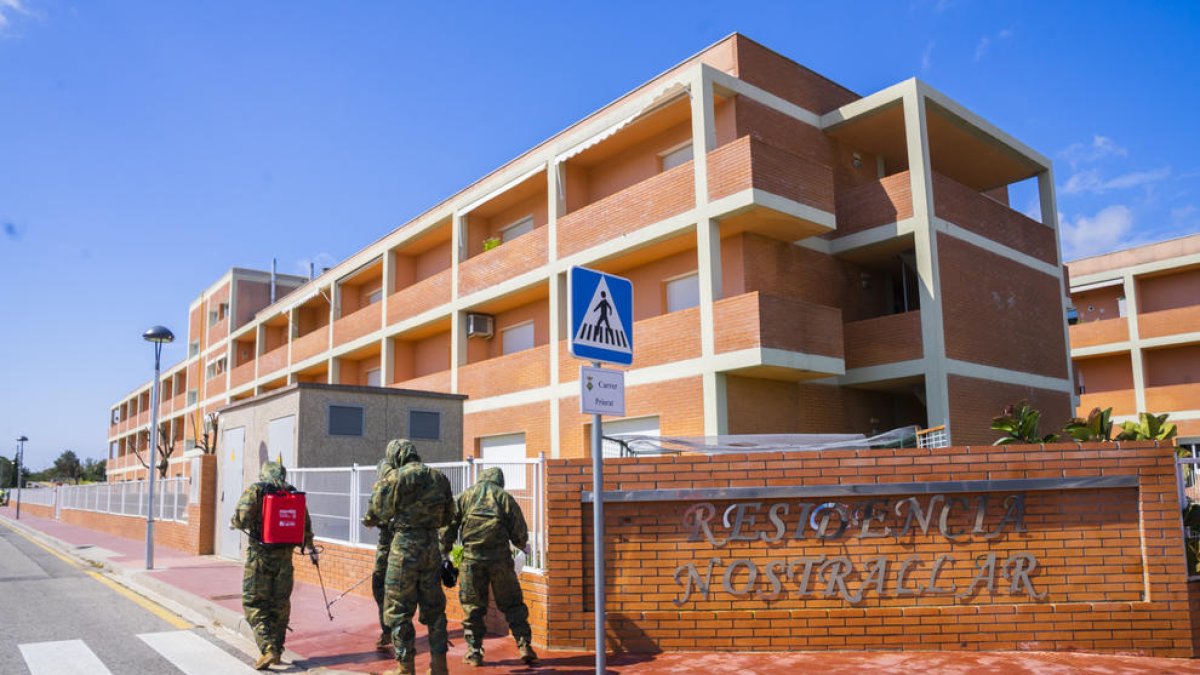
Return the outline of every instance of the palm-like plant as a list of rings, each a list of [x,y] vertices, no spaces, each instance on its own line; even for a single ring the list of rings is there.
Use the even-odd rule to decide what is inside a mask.
[[[1121,432],[1115,440],[1122,441],[1166,441],[1176,437],[1177,429],[1175,423],[1167,423],[1168,414],[1157,415],[1141,412],[1137,423],[1131,421],[1123,423]]]
[[[1016,443],[1033,444],[1055,442],[1059,437],[1055,434],[1040,435],[1038,429],[1041,413],[1032,407],[1028,401],[1023,400],[1019,403],[1005,407],[1004,415],[993,419],[991,429],[1003,432],[1005,435],[995,441],[992,445],[1004,445]]]
[[[1102,410],[1096,407],[1091,411],[1086,419],[1075,418],[1064,427],[1064,432],[1077,442],[1107,442],[1112,440],[1113,423],[1111,419],[1112,413],[1112,407]]]

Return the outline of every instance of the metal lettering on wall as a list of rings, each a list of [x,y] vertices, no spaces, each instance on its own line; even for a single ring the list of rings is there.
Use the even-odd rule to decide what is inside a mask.
[[[1029,552],[1008,550],[977,555],[972,559],[957,558],[953,553],[913,554],[896,560],[883,554],[868,558],[857,566],[847,555],[810,555],[772,559],[764,562],[744,557],[725,560],[719,556],[678,566],[672,577],[681,590],[673,602],[677,606],[708,597],[715,578],[727,594],[766,601],[778,598],[786,588],[798,596],[825,599],[837,597],[856,605],[871,593],[896,597],[938,595],[964,599],[982,590],[994,594],[999,581],[1002,591],[1038,600],[1047,594],[1035,588],[1033,573],[1039,567],[1036,557]],[[999,496],[984,494],[970,498],[941,494],[900,499],[876,498],[854,503],[834,502],[735,502],[722,511],[712,502],[696,502],[685,510],[682,520],[690,542],[705,541],[719,550],[731,542],[759,542],[770,545],[785,539],[814,541],[826,544],[848,539],[893,539],[899,543],[911,534],[932,535],[953,544],[1000,541],[1008,533],[1025,533],[1025,496],[1024,492]],[[964,565],[973,575],[965,587],[946,580],[948,571]],[[988,512],[1002,514],[996,523],[988,523]],[[928,578],[924,584],[913,581],[927,570]]]

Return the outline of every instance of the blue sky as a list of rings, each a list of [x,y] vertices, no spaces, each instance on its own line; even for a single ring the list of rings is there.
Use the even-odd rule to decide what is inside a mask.
[[[0,439],[28,435],[27,461],[39,469],[68,447],[85,458],[105,455],[108,405],[151,375],[152,355],[140,332],[161,322],[181,336],[164,355],[169,364],[182,358],[187,304],[230,266],[266,268],[278,257],[281,271],[297,273],[342,259],[516,155],[718,39],[736,30],[864,95],[916,75],[1054,160],[1068,259],[1200,231],[1200,69],[1200,2],[1088,3],[925,1],[882,3],[457,3],[205,2],[0,0],[0,280],[5,288],[0,336]],[[1032,210],[1032,197],[1021,193],[1013,205]],[[0,454],[11,455],[15,443],[0,440]]]

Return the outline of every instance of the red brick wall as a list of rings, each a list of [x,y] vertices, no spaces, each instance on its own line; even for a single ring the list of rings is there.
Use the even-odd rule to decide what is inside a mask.
[[[1003,415],[1006,406],[1026,399],[1041,414],[1039,430],[1042,435],[1053,433],[1062,435],[1062,428],[1073,415],[1069,393],[951,375],[948,379],[948,399],[950,404],[951,436],[954,443],[989,444],[1002,435],[990,429],[993,418]]]
[[[723,456],[681,456],[608,461],[604,489],[671,489],[905,482],[960,479],[1004,479],[1137,475],[1138,488],[1026,492],[1023,534],[1009,530],[993,543],[974,535],[953,543],[938,535],[914,530],[905,540],[846,538],[822,543],[813,536],[770,543],[737,540],[717,549],[702,537],[692,542],[682,520],[688,502],[610,503],[606,509],[609,646],[634,650],[806,650],[875,648],[893,650],[1087,650],[1179,656],[1193,655],[1188,593],[1174,488],[1173,448],[1131,443],[1123,447],[1068,445],[836,451]],[[548,625],[551,648],[591,649],[590,505],[580,503],[580,492],[591,488],[590,464],[582,460],[549,462]],[[840,597],[799,596],[797,580],[783,581],[780,596],[770,600],[757,595],[773,590],[763,570],[767,561],[806,555],[846,556],[860,571],[873,556],[885,556],[891,564],[885,594],[870,592],[857,604]],[[979,586],[974,594],[959,598],[931,595],[909,598],[896,594],[895,566],[912,553],[923,557],[905,586],[928,582],[933,558],[944,553],[955,557],[938,578],[960,590],[970,586],[977,564],[995,551],[998,571],[1013,551],[1035,554],[1039,565],[1030,577],[1034,592],[1047,594],[1035,601],[998,572],[994,592]],[[673,574],[688,561],[702,566],[712,556],[720,559],[707,600],[693,598],[677,608],[682,587]],[[731,595],[724,590],[720,577],[735,558],[753,562],[760,571],[751,595]],[[975,494],[966,509],[956,504],[947,521],[949,528],[973,529]],[[1003,492],[992,496],[983,526],[990,531],[999,525]],[[775,527],[761,510],[750,532],[770,537]],[[850,593],[861,588],[864,576],[855,573],[846,582]],[[748,582],[744,566],[730,577],[736,588]],[[714,530],[728,534],[719,524],[725,502],[718,502]],[[825,583],[813,580],[815,590],[824,591]],[[838,498],[832,501],[858,503],[859,499]],[[797,516],[787,521],[789,534]],[[824,502],[821,498],[790,501]]]
[[[1012,370],[1065,378],[1067,374],[1067,355],[1063,331],[1065,319],[1061,309],[1061,291],[1059,279],[939,232],[938,239],[946,350],[948,357]]]
[[[834,212],[833,177],[829,168],[787,151],[748,137],[742,137],[709,153],[709,199],[714,200],[754,187],[828,212]]]
[[[736,38],[736,75],[745,81],[764,89],[815,113],[822,114],[860,98],[855,93],[780,55],[738,34]]]
[[[1041,224],[1006,206],[944,176],[934,173],[933,178],[933,188],[935,212],[938,217],[999,243],[1053,265],[1058,263],[1058,251],[1053,229]]]
[[[388,297],[388,323],[393,324],[450,301],[452,276],[450,268],[436,274],[402,289]]]
[[[334,344],[337,346],[369,334],[381,328],[382,324],[382,303],[376,302],[353,312],[338,319],[334,322]]]
[[[843,349],[841,312],[835,308],[753,292],[720,300],[714,303],[715,351],[719,353],[757,347],[772,348],[796,352],[842,358]]]
[[[477,363],[461,366],[458,372],[458,391],[473,399],[477,399],[547,386],[550,380],[549,365],[549,345],[543,345],[534,348],[496,357]]]
[[[1190,307],[1149,312],[1140,312],[1138,317],[1139,337],[1143,339],[1193,332],[1200,330],[1200,306]],[[1107,322],[1097,322],[1089,325],[1103,324]],[[1120,321],[1124,323],[1125,319],[1121,317]]]

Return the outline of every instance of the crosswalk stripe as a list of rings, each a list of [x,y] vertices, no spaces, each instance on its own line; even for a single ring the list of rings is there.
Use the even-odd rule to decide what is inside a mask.
[[[170,631],[166,632],[139,634],[140,639],[169,661],[186,675],[210,675],[217,672],[226,675],[253,674],[257,671],[199,635],[189,631]]]
[[[19,645],[21,653],[32,675],[77,675],[82,672],[91,675],[113,675],[83,641],[73,640],[24,644]]]

